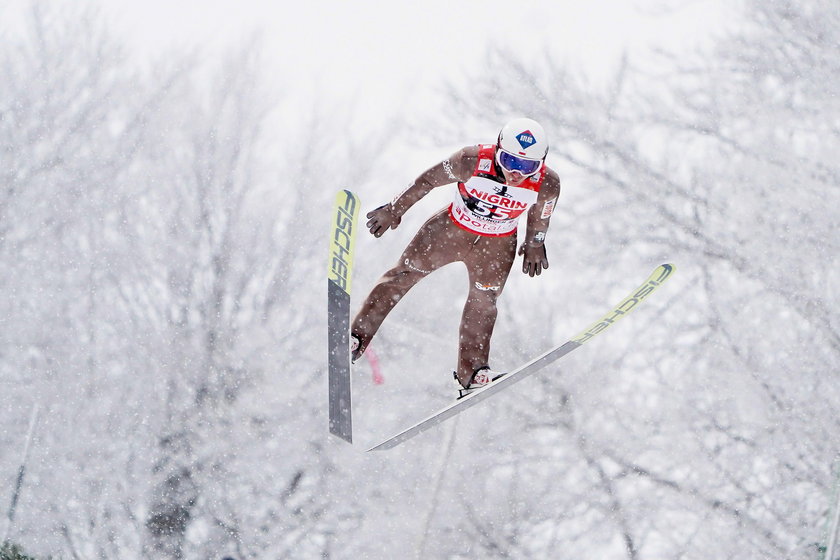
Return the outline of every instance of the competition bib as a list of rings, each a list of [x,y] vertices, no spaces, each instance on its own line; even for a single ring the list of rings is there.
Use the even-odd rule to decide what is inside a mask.
[[[473,176],[464,183],[460,183],[454,200],[449,209],[450,215],[457,225],[476,234],[488,236],[498,236],[509,235],[516,231],[520,215],[537,201],[538,191],[532,188],[512,187],[485,177]],[[539,175],[543,172],[539,172],[525,185],[539,184]]]

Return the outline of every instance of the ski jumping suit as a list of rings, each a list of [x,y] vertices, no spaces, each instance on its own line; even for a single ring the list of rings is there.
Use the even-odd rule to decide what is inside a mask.
[[[397,264],[380,278],[355,317],[351,330],[360,339],[362,350],[368,345],[387,315],[401,298],[421,279],[445,265],[459,260],[466,265],[469,276],[469,294],[463,310],[459,334],[460,347],[458,362],[459,370],[472,372],[488,364],[490,341],[497,315],[496,300],[502,292],[516,255],[518,218],[535,202],[544,178],[545,167],[516,187],[506,185],[504,175],[496,169],[495,145],[480,145],[476,167],[466,183],[459,183],[454,201],[426,221],[404,251]]]

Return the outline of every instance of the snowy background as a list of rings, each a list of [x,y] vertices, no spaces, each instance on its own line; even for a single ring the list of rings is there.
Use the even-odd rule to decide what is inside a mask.
[[[840,437],[840,266],[836,258],[840,244],[840,8],[835,0],[768,1],[508,2],[305,2],[45,2],[0,0],[0,497],[0,533],[38,559],[537,558],[612,560],[823,559],[829,526]],[[354,369],[354,447],[327,435],[325,281],[329,209],[336,189],[350,187],[361,196],[364,212],[388,200],[427,167],[464,145],[492,141],[506,119],[524,114],[542,121],[553,141],[548,163],[560,172],[564,187],[547,241],[551,269],[535,280],[514,271],[502,298],[491,358],[496,369],[510,369],[581,330],[664,261],[677,264],[677,274],[634,315],[544,372],[391,451],[371,454],[363,450],[442,406],[454,396],[450,379],[467,274],[458,267],[444,269],[417,286],[395,310],[374,342],[386,381],[376,386],[364,359]],[[353,308],[448,193],[442,188],[410,210],[399,229],[376,241],[367,234],[358,239]],[[34,407],[40,410],[13,523],[7,517]]]

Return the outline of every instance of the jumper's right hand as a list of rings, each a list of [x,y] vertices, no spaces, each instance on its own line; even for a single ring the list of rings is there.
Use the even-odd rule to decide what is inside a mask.
[[[387,229],[395,229],[401,223],[401,216],[396,215],[391,204],[387,203],[367,213],[366,217],[369,219],[365,226],[369,228],[371,234],[378,238],[382,236]]]

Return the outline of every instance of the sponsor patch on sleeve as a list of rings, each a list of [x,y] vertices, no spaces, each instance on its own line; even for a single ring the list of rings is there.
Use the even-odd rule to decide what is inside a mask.
[[[450,161],[447,159],[442,161],[442,166],[448,177],[454,181],[458,180],[453,171],[453,167]]]
[[[478,170],[484,172],[489,172],[491,168],[492,162],[492,160],[488,159],[480,159],[478,163]]]
[[[541,215],[541,219],[549,218],[552,214],[555,207],[556,202],[556,198],[546,202],[543,207]]]

